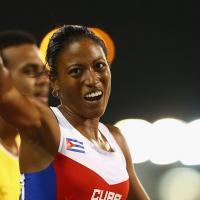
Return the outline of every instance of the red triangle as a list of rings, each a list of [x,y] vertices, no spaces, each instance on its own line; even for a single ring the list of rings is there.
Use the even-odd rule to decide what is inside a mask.
[[[71,141],[67,140],[67,149],[69,149],[74,146],[75,146]]]

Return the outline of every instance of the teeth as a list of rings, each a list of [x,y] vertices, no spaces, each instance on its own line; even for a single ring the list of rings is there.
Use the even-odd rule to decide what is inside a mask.
[[[86,95],[86,97],[96,97],[102,95],[102,91],[96,91],[98,92],[93,92]]]

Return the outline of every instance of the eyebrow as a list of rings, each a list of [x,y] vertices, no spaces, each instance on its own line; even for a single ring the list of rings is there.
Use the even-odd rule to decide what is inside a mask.
[[[108,63],[106,56],[105,58],[101,56],[97,58],[91,63],[94,63],[100,60],[103,60],[107,62]]]
[[[67,69],[75,65],[76,66],[84,66],[79,62],[75,63],[71,62],[73,63],[69,63],[68,65],[64,65],[65,68]],[[92,64],[98,61],[98,60],[102,60],[107,61],[107,59],[102,56],[98,56],[100,57],[94,58],[96,59],[92,61]]]
[[[104,57],[100,56],[93,61],[95,62],[101,59],[105,60]]]
[[[25,69],[30,67],[38,71],[38,74],[42,73],[40,74],[45,73],[45,71],[48,71],[45,66],[46,65],[41,66],[37,64],[33,63],[28,63],[22,67],[21,70],[25,70]]]
[[[38,64],[32,63],[28,63],[23,66],[25,67],[30,67],[28,66],[36,68],[40,68]]]

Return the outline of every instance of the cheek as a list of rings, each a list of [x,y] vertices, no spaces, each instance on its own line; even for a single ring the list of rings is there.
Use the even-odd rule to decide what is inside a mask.
[[[110,97],[111,89],[111,81],[109,81],[107,88],[107,102],[109,98]]]
[[[64,77],[64,78],[58,80],[58,87],[59,87],[62,94],[66,97],[72,98],[78,96],[76,95],[80,95],[81,91],[81,85],[80,81],[77,80],[73,78],[68,77]]]
[[[111,74],[109,70],[108,72],[106,72],[104,76],[103,81],[105,85],[108,89],[109,91],[111,87]]]
[[[78,88],[72,84],[64,82],[62,86],[66,86],[64,87],[59,87],[61,88],[60,93],[61,91],[61,95],[65,102],[74,103],[79,100],[80,96],[80,92],[81,93],[79,88]]]
[[[29,94],[33,94],[33,92],[35,89],[35,80],[33,78],[29,78],[21,76],[23,77],[16,79],[14,79],[14,83],[19,90],[24,93]]]
[[[69,90],[66,92],[64,92],[61,98],[61,102],[71,109],[71,110],[75,111],[76,110],[80,111],[82,108],[82,102],[80,98],[80,94],[78,94],[73,90]]]

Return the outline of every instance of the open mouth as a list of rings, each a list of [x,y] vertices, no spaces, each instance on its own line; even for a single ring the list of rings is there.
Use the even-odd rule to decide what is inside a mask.
[[[88,100],[86,101],[92,101],[90,102],[95,101],[96,101],[100,100],[103,94],[103,92],[99,90],[98,91],[94,91],[86,94],[84,97],[84,99]]]
[[[36,95],[35,93],[35,97],[40,101],[44,103],[47,103],[48,101],[48,95],[46,94],[41,93],[37,93]]]

